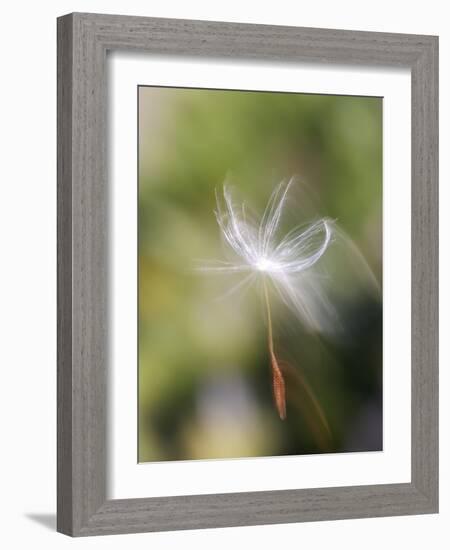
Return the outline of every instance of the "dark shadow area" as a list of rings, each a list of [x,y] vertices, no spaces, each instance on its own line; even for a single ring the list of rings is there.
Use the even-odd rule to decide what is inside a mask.
[[[53,531],[56,531],[56,514],[34,513],[25,514],[25,517],[43,526],[44,527]]]

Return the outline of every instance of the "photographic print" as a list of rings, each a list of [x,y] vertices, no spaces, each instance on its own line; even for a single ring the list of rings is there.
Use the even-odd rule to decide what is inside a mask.
[[[139,356],[138,367],[138,462],[259,457],[308,454],[381,451],[383,447],[382,235],[382,98],[260,91],[223,90],[138,86],[138,263]]]

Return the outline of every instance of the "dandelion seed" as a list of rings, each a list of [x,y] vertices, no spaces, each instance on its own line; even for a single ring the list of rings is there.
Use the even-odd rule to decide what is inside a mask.
[[[269,291],[269,285],[274,288],[281,300],[308,326],[315,329],[321,329],[323,309],[327,310],[331,315],[332,309],[321,289],[320,278],[315,276],[314,267],[324,254],[332,242],[334,222],[324,217],[308,225],[296,226],[280,238],[280,225],[290,189],[293,184],[292,180],[278,184],[273,192],[259,222],[251,216],[244,204],[237,206],[233,200],[231,189],[225,185],[223,189],[223,198],[217,196],[217,208],[215,215],[222,235],[228,247],[233,254],[233,259],[229,261],[222,260],[202,265],[199,269],[207,273],[242,274],[244,278],[230,289],[227,295],[254,283],[259,280],[262,284],[268,330],[268,348],[272,372],[272,382],[275,405],[281,419],[286,419],[286,391],[284,377],[274,349],[274,344]]]

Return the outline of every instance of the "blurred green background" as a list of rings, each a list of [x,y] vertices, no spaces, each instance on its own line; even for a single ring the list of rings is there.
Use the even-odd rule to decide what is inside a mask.
[[[289,320],[275,335],[276,343],[290,359],[296,373],[288,388],[288,417],[281,422],[273,405],[264,313],[255,292],[225,300],[215,300],[223,289],[217,277],[206,277],[193,272],[194,260],[223,258],[223,250],[215,216],[215,192],[229,175],[243,196],[258,208],[263,208],[278,181],[297,174],[312,192],[321,215],[336,219],[362,252],[380,284],[382,273],[382,106],[381,98],[282,93],[139,87],[139,462],[378,450],[382,450],[382,302],[353,284],[352,274],[341,277],[344,298],[338,305],[347,327],[345,337],[333,338],[308,332],[297,320]]]

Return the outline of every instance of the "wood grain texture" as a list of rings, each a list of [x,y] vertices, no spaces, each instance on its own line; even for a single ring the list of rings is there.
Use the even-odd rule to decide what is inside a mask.
[[[58,511],[58,531],[75,536],[279,523],[438,512],[438,503],[438,75],[438,37],[364,32],[87,14],[71,14],[58,19]],[[303,62],[410,67],[412,79],[412,483],[399,484],[120,500],[107,500],[107,457],[106,452],[108,348],[108,188],[106,168],[106,51],[126,49],[153,54],[221,57],[294,63]]]
[[[412,478],[417,489],[430,498],[437,510],[438,504],[438,312],[439,305],[438,294],[438,43],[436,39],[421,54],[412,67],[412,198],[412,225],[411,229],[412,265],[412,316],[411,320],[412,360]]]
[[[57,450],[57,529],[64,532],[69,532],[69,528],[72,524],[72,503],[73,497],[72,472],[72,444],[71,439],[72,405],[71,363],[72,351],[72,294],[71,290],[72,270],[71,246],[72,234],[71,228],[72,206],[71,186],[72,182],[71,172],[72,168],[72,66],[70,53],[72,49],[72,28],[71,19],[63,18],[58,21],[58,49],[57,66],[58,102],[57,106],[58,116],[57,140],[58,144],[57,161],[57,176],[58,180],[57,191],[58,216],[57,223],[57,276],[58,280],[57,303],[57,314],[58,318],[57,329],[57,391],[58,395],[57,410],[58,439]]]

